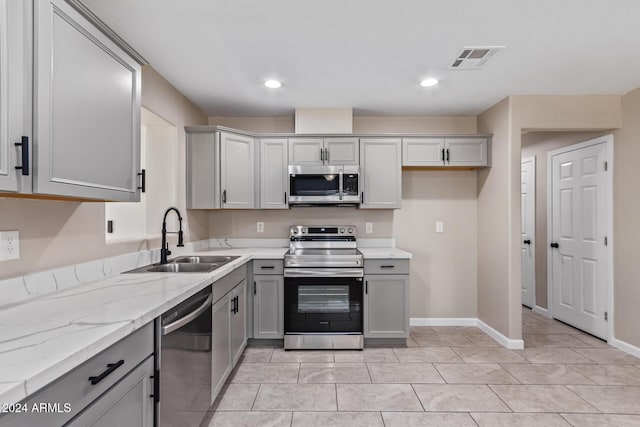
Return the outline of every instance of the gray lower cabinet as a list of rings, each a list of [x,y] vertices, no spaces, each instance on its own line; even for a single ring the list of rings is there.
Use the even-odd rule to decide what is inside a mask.
[[[260,208],[265,209],[288,209],[288,176],[287,172],[288,152],[288,142],[286,138],[262,138],[260,142]]]
[[[153,394],[150,379],[154,374],[154,364],[153,357],[149,357],[146,361],[135,369],[69,423],[68,427],[90,427],[135,426],[153,427],[154,423],[154,401],[148,397]]]
[[[223,387],[228,376],[237,363],[247,343],[246,320],[247,315],[246,308],[246,266],[242,266],[213,284],[213,295],[219,295],[219,299],[213,304],[212,329],[212,389],[211,404]]]
[[[225,381],[232,369],[230,345],[231,337],[231,328],[230,330],[231,318],[230,314],[231,300],[227,297],[223,297],[213,305],[212,349],[212,402],[223,386]]]
[[[64,0],[43,0],[34,2],[34,94],[33,193],[119,201],[140,201],[139,185],[140,133],[141,67],[135,60]]]
[[[401,207],[402,195],[402,147],[400,138],[360,138],[360,154],[361,182],[360,186],[362,190],[360,209],[396,209]]]
[[[407,338],[410,332],[409,325],[409,261],[398,259],[377,259],[373,260],[365,260],[364,270],[365,274],[364,317],[364,338]]]
[[[284,321],[283,317],[284,311],[284,277],[281,275],[266,275],[262,274],[253,276],[253,337],[256,339],[282,339],[284,334]]]
[[[28,138],[31,134],[31,101],[28,97],[31,79],[30,57],[31,11],[32,3],[28,1],[5,1],[0,1],[0,16],[5,18],[0,26],[0,191],[9,192],[16,192],[23,191],[22,172],[14,167],[22,165],[22,149],[14,144],[22,142],[24,136]],[[27,165],[31,160],[27,159]]]
[[[154,417],[154,322],[151,322],[111,346],[21,402],[29,410],[25,413],[12,413],[0,414],[0,427],[47,427],[56,425],[149,427],[153,425]],[[48,404],[49,411],[44,412],[33,411],[42,404]]]

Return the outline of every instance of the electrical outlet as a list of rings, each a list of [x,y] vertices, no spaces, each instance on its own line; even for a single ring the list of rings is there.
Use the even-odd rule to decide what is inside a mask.
[[[257,222],[257,232],[259,233],[263,233],[264,231],[264,222]]]
[[[436,221],[436,232],[439,233],[443,233],[444,231],[443,221]]]
[[[366,223],[365,225],[365,229],[366,233],[372,233],[373,231],[373,224],[371,223]]]
[[[19,231],[0,231],[0,260],[8,260],[19,259],[20,257],[19,235]]]

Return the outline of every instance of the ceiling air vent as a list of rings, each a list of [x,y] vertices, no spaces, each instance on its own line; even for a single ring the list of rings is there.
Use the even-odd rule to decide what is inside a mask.
[[[455,58],[447,68],[451,70],[476,70],[483,69],[487,63],[500,51],[506,47],[504,46],[484,46],[482,47],[463,47]]]

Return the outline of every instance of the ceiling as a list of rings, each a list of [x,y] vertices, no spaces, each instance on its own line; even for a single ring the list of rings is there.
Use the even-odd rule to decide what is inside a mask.
[[[551,94],[622,94],[640,86],[640,0],[548,0],[526,1],[502,0],[315,0],[82,0],[89,8],[149,61],[150,65],[210,116],[257,116],[292,115],[295,107],[354,107],[354,115],[476,115],[508,95]],[[507,46],[481,70],[446,70],[462,46]],[[284,86],[276,90],[263,87],[263,81],[273,78],[281,80]],[[418,84],[428,76],[441,80],[437,87],[423,88]]]

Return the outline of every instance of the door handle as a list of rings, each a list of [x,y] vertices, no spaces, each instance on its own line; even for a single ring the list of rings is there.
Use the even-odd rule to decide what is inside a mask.
[[[254,295],[258,294],[257,293],[257,285],[255,280],[253,284],[254,285],[253,287]]]
[[[443,162],[444,164],[445,160],[445,150],[443,147],[441,150],[441,159]]]
[[[223,193],[223,202],[225,205],[227,201],[226,196],[226,190],[224,190]]]
[[[446,149],[446,162],[449,163],[450,163],[450,150],[448,149]]]
[[[162,336],[169,334],[174,331],[189,323],[195,319],[203,313],[209,308],[210,308],[213,301],[213,294],[210,294],[201,306],[196,309],[192,312],[181,318],[165,326],[162,326]]]
[[[109,375],[114,371],[124,364],[124,359],[123,361],[122,359],[115,363],[111,363],[107,364],[107,369],[103,372],[97,376],[90,376],[88,379],[92,385],[96,385]]]
[[[368,281],[365,281],[365,294],[368,294]]]
[[[529,245],[531,244],[531,240],[527,239],[528,240],[524,240],[523,243]]]
[[[322,148],[320,148],[321,157],[321,161],[324,162],[324,149]]]
[[[329,153],[328,148],[325,148],[325,161],[328,162],[329,162]]]
[[[15,166],[15,170],[21,170],[21,174],[24,176],[28,176],[30,174],[29,167],[29,137],[25,136],[21,136],[21,142],[13,144],[21,147],[21,158],[22,166]]]
[[[551,248],[559,248],[559,244],[556,242],[552,242],[550,245]]]
[[[140,186],[137,187],[138,190],[141,190],[142,194],[146,192],[146,169],[141,169],[141,172],[137,173],[138,177],[139,175],[141,179],[140,182]]]

